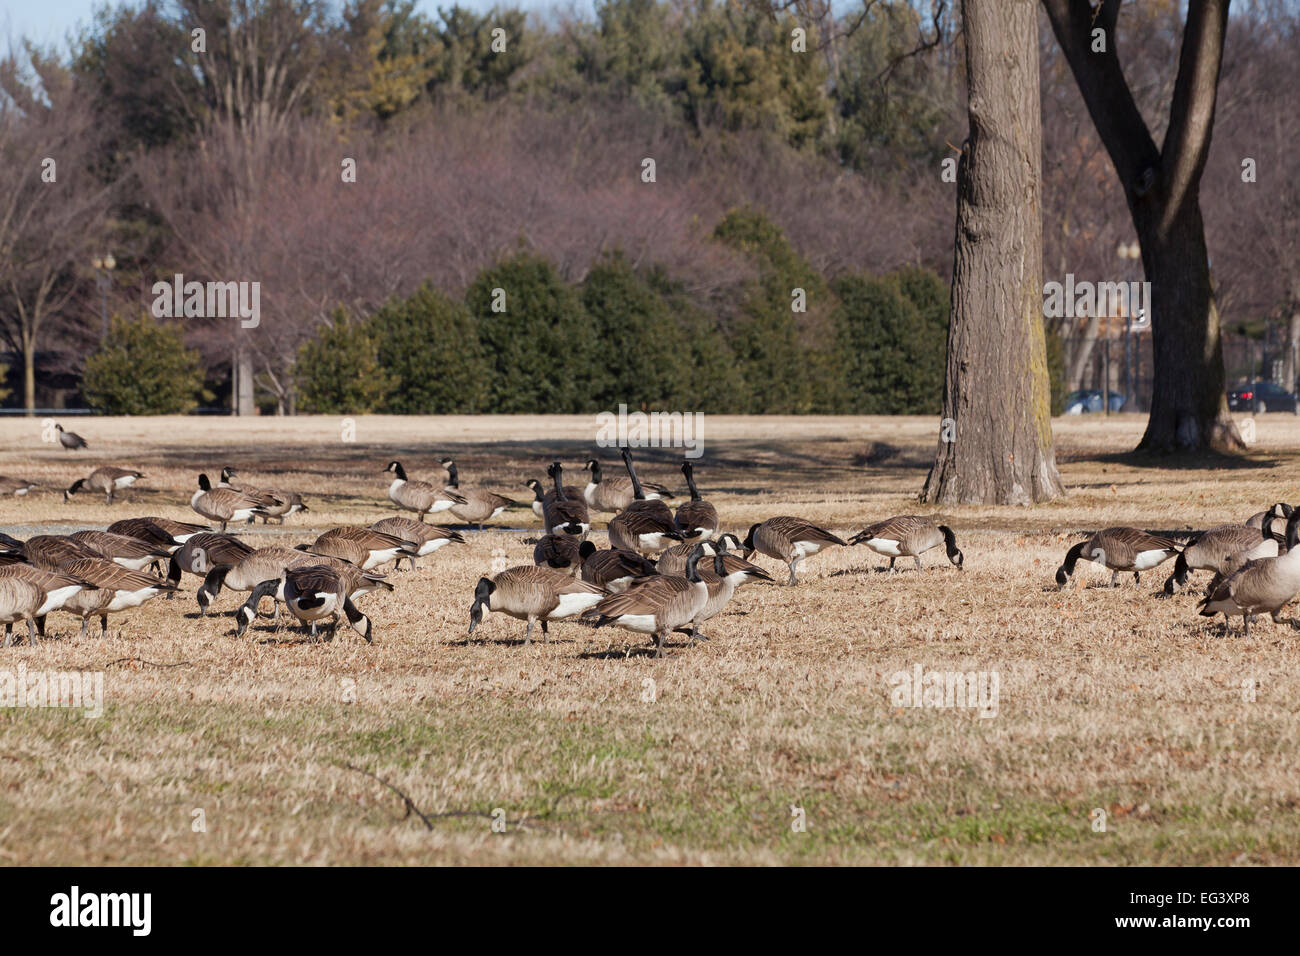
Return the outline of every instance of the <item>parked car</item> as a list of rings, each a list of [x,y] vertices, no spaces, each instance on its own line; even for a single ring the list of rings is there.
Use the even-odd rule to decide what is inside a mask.
[[[1103,390],[1098,389],[1074,391],[1066,396],[1064,403],[1064,414],[1072,414],[1102,412],[1104,408]],[[1127,398],[1121,393],[1111,390],[1109,394],[1110,412],[1119,412],[1124,406]]]
[[[1229,409],[1233,411],[1257,413],[1287,411],[1294,414],[1300,412],[1300,405],[1295,394],[1287,391],[1280,386],[1269,382],[1252,382],[1231,390],[1227,393]]]

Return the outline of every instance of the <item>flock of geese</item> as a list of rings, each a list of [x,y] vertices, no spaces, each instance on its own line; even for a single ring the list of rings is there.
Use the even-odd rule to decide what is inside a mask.
[[[492,611],[525,622],[523,644],[530,644],[537,623],[547,641],[551,622],[578,617],[598,627],[612,626],[651,637],[658,658],[672,633],[707,641],[700,628],[726,608],[742,585],[774,579],[751,559],[758,555],[785,563],[793,586],[802,563],[832,546],[863,545],[894,562],[909,556],[920,571],[922,555],[940,546],[958,571],[965,561],[952,529],[927,516],[898,515],[867,527],[847,541],[801,517],[780,515],[752,525],[744,537],[723,531],[717,508],[700,493],[691,460],[680,465],[690,495],[673,509],[668,486],[640,480],[630,450],[621,450],[626,475],[608,475],[596,458],[585,462],[586,485],[566,485],[560,460],[547,467],[548,482],[526,481],[535,498],[523,504],[491,491],[462,485],[455,460],[442,459],[448,477],[442,484],[411,479],[397,459],[387,463],[389,501],[416,517],[388,516],[369,525],[333,527],[307,545],[254,547],[227,528],[232,524],[277,520],[309,510],[301,495],[284,489],[236,485],[236,471],[224,467],[216,484],[201,473],[189,504],[205,525],[155,516],[127,518],[100,529],[19,540],[0,533],[0,620],[5,626],[5,647],[12,646],[15,624],[25,621],[30,645],[45,635],[46,615],[59,610],[79,616],[83,638],[94,616],[107,636],[108,617],[160,596],[175,598],[185,574],[196,576],[199,613],[206,615],[223,590],[249,593],[234,615],[239,636],[259,617],[261,603],[270,596],[276,621],[282,604],[314,638],[326,620],[331,640],[341,617],[369,643],[373,624],[356,604],[367,593],[395,588],[382,569],[409,565],[449,544],[467,543],[460,531],[426,522],[426,516],[446,513],[477,529],[507,509],[530,507],[544,525],[530,564],[504,568],[476,581],[470,613],[470,635]],[[1281,502],[1241,523],[1214,528],[1183,542],[1130,527],[1105,528],[1070,548],[1055,576],[1059,588],[1068,585],[1081,559],[1110,568],[1114,587],[1121,573],[1139,575],[1171,558],[1178,559],[1164,589],[1170,595],[1186,585],[1193,570],[1216,572],[1199,607],[1204,616],[1241,616],[1247,635],[1251,617],[1268,611],[1273,619],[1300,591],[1300,511]],[[104,493],[106,502],[144,476],[137,470],[104,465],[64,491],[65,502],[80,492]],[[593,512],[608,515],[606,549],[591,541]],[[26,496],[35,484],[0,476],[0,494]]]

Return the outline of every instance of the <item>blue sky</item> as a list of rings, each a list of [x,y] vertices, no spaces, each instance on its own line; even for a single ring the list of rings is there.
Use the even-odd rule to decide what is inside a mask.
[[[7,48],[9,42],[25,35],[43,45],[55,44],[61,48],[68,34],[74,31],[78,24],[87,25],[93,21],[93,11],[104,4],[102,0],[0,0],[0,50]],[[584,14],[589,14],[592,6],[590,0],[514,0],[503,5],[530,10],[544,10],[556,6],[571,6]],[[486,10],[495,5],[493,0],[459,0],[461,6],[476,10]],[[419,0],[419,6],[430,14],[436,14],[438,0]],[[451,7],[457,0],[442,0],[441,6]]]

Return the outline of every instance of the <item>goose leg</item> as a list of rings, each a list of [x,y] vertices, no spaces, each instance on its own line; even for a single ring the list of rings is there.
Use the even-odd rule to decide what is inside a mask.
[[[544,643],[549,643],[548,623],[546,619],[540,619],[541,627],[544,638]]]
[[[28,618],[27,623],[29,635],[28,641],[30,646],[34,646],[38,643],[35,623],[32,618]]]
[[[800,559],[796,558],[789,563],[790,574],[788,582],[788,586],[792,586],[796,584],[796,568]]]
[[[665,633],[661,631],[656,633],[655,637],[656,643],[656,651],[655,655],[656,659],[662,658],[663,654],[663,649],[665,638]]]
[[[531,632],[534,626],[535,619],[531,617],[528,619],[525,636],[524,646],[529,646],[531,642]]]
[[[922,572],[922,565],[920,560],[919,555],[913,555],[917,572]]]
[[[1249,639],[1249,614],[1243,614],[1244,636]]]
[[[894,573],[896,569],[895,568],[896,557],[891,556],[889,560],[888,573]]]
[[[6,623],[5,628],[5,636],[4,647],[8,648],[8,647],[12,646],[12,623]]]
[[[1118,571],[1113,571],[1112,576],[1111,587],[1113,588],[1118,587]]]
[[[1140,585],[1140,572],[1136,571],[1134,573],[1135,583]]]
[[[46,615],[36,618],[36,622],[39,635],[43,638],[45,635],[45,629]]]
[[[108,636],[108,617],[106,613],[101,616],[101,639],[106,639]]]
[[[81,639],[86,639],[88,635],[88,616],[83,616],[83,620],[80,635]]]

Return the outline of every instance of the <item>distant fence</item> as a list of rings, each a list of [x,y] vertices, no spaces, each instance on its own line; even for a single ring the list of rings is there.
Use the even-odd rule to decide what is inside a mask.
[[[1109,391],[1125,395],[1124,412],[1146,412],[1150,410],[1153,385],[1152,339],[1149,333],[1125,335],[1099,336],[1090,341],[1084,336],[1063,337],[1062,341],[1065,361],[1067,391],[1105,388],[1109,380]],[[1288,344],[1276,341],[1258,340],[1243,336],[1226,334],[1222,337],[1226,387],[1230,389],[1248,382],[1260,381],[1271,382],[1290,392],[1296,391],[1296,381],[1286,381]],[[1071,379],[1071,370],[1080,371],[1076,381]],[[1296,368],[1296,356],[1291,356],[1290,368]]]

